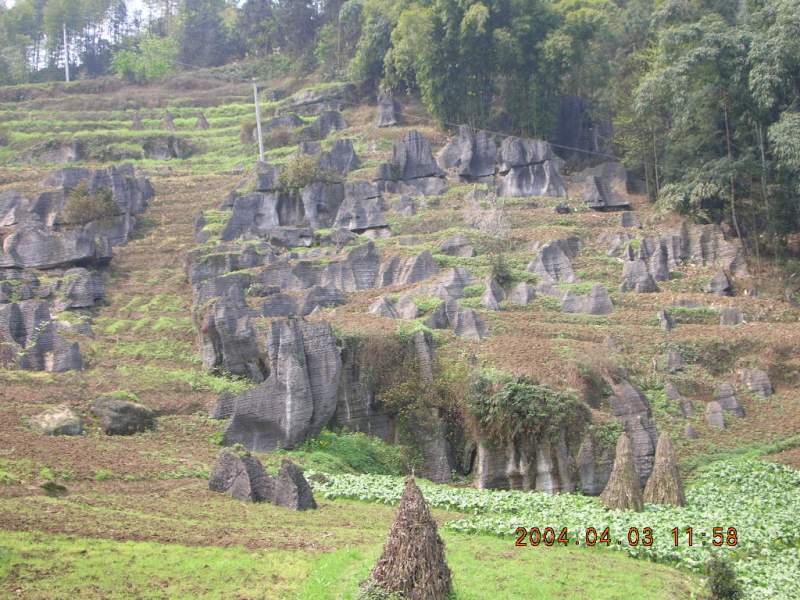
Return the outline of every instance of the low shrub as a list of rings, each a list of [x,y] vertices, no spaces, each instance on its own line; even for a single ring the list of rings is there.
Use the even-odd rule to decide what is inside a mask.
[[[114,201],[110,190],[101,190],[93,193],[89,193],[87,184],[83,182],[68,193],[61,216],[62,222],[66,224],[77,225],[83,225],[93,221],[100,221],[111,218],[119,214],[119,208]]]
[[[319,167],[316,157],[302,154],[294,157],[288,161],[279,176],[279,184],[281,188],[288,190],[295,190],[303,188],[311,183],[319,181],[332,182],[338,182],[342,179],[337,175]]]

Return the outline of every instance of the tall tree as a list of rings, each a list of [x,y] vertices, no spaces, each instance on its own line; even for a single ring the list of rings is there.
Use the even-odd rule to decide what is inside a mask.
[[[180,33],[180,49],[179,58],[180,62],[187,66],[204,67],[215,66],[223,64],[229,53],[228,38],[221,14],[226,7],[224,0],[184,0],[181,11],[182,27]]]

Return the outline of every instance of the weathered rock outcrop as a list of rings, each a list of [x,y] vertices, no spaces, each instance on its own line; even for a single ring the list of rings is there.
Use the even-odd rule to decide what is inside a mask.
[[[441,304],[430,316],[426,321],[426,325],[434,329],[451,329],[457,336],[475,340],[479,340],[489,335],[488,328],[480,317],[474,310],[462,307],[457,300],[451,299]]]
[[[322,140],[328,137],[332,132],[341,130],[346,128],[347,124],[341,114],[338,110],[327,110],[320,113],[318,118],[312,123],[300,130],[299,135],[300,139],[311,141]]]
[[[477,453],[474,469],[477,487],[484,489],[502,489],[535,490],[548,493],[571,492],[576,490],[576,470],[574,461],[568,451],[565,439],[565,432],[561,431],[556,444],[546,438],[539,440],[524,440],[520,438],[501,443],[483,439],[478,440]]]
[[[609,398],[609,403],[614,415],[621,423],[630,440],[635,468],[639,478],[641,487],[645,484],[652,471],[658,434],[655,424],[652,419],[652,412],[649,402],[643,393],[626,381],[612,386],[614,394]]]
[[[603,444],[591,434],[586,434],[581,444],[576,461],[580,489],[584,494],[595,496],[600,495],[607,485],[614,463],[614,448]]]
[[[540,140],[522,139],[508,136],[502,143],[499,151],[497,168],[498,174],[497,194],[501,196],[541,196],[562,197],[566,195],[565,187],[560,175],[556,158],[549,143]]]
[[[722,407],[720,403],[716,401],[712,401],[706,405],[705,414],[705,420],[709,427],[720,429],[724,429],[726,426]]]
[[[376,122],[376,126],[380,128],[394,126],[399,124],[401,120],[401,107],[399,102],[390,94],[382,94],[378,99]]]
[[[317,435],[330,421],[336,409],[341,363],[332,330],[327,323],[309,323],[299,319],[273,321],[268,332],[267,349],[269,360],[269,375],[265,382],[235,398],[232,418],[225,433],[226,444],[240,443],[253,451],[269,451],[278,448],[292,448],[310,436]]]
[[[727,274],[723,271],[718,271],[713,277],[707,285],[705,291],[708,293],[724,296],[733,296],[733,286]]]
[[[544,245],[535,259],[527,266],[527,270],[535,273],[538,277],[540,284],[575,283],[577,279],[572,268],[571,258],[576,257],[580,242],[577,238],[571,238],[564,240],[555,240]]]
[[[451,256],[468,257],[476,256],[474,248],[469,241],[464,235],[459,234],[448,238],[441,243],[440,248],[441,253]]]
[[[437,155],[437,160],[442,169],[453,172],[463,181],[477,181],[494,176],[497,153],[497,147],[491,136],[483,130],[474,131],[469,125],[460,125],[457,137],[449,141]]]
[[[723,383],[718,386],[715,392],[715,401],[718,402],[722,409],[733,414],[738,417],[745,417],[745,411],[737,398],[735,389],[731,384]]]
[[[435,195],[441,193],[445,186],[444,173],[434,159],[428,140],[416,130],[412,130],[400,141],[395,142],[391,161],[380,165],[378,171],[376,182],[380,190],[394,193],[411,192],[420,193],[424,195]]]
[[[601,284],[595,284],[587,295],[579,295],[570,290],[566,292],[562,299],[562,311],[568,313],[579,313],[595,315],[607,315],[612,313],[614,308],[611,299],[605,286]]]
[[[536,297],[536,293],[533,287],[529,284],[525,282],[520,282],[509,292],[508,299],[509,303],[520,306],[526,306]]]
[[[269,478],[259,460],[248,452],[241,452],[229,449],[223,449],[220,454],[209,479],[209,489],[217,492],[226,493],[237,500],[255,502],[267,501],[270,495],[270,485]]]
[[[743,385],[752,393],[763,398],[770,397],[773,393],[773,387],[769,375],[765,371],[758,369],[741,369],[738,374]]]

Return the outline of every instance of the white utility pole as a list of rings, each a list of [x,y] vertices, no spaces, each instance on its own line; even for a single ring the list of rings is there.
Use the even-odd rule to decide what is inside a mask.
[[[259,99],[258,94],[258,90],[255,77],[252,80],[253,85],[255,108],[256,121],[258,141],[259,151],[259,161],[264,162],[264,152],[262,135],[261,122]]]
[[[67,33],[66,26],[65,22],[62,22],[63,39],[64,47],[65,73],[66,82],[70,82],[69,59],[69,49],[67,37]]]

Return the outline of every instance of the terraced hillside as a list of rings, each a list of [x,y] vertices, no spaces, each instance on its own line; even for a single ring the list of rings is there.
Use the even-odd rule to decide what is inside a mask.
[[[492,180],[441,154],[435,172],[407,178],[398,168],[422,135],[436,155],[453,138],[477,157],[469,132],[443,132],[409,99],[398,126],[376,127],[376,108],[343,85],[276,81],[264,92],[266,161],[278,170],[256,167],[249,85],[210,75],[141,88],[110,81],[3,88],[0,118],[6,144],[0,147],[0,190],[34,195],[66,156],[91,169],[131,163],[156,191],[126,244],[115,246],[107,266],[91,266],[105,279],[105,299],[93,308],[53,310],[53,320],[75,326],[69,337],[80,346],[83,369],[58,372],[4,368],[0,373],[0,590],[15,597],[353,597],[384,542],[394,510],[372,501],[395,502],[396,482],[357,475],[398,476],[406,465],[453,487],[428,486],[444,536],[458,597],[686,598],[701,589],[701,562],[692,555],[659,553],[660,565],[596,548],[515,548],[512,540],[514,514],[563,514],[531,490],[600,492],[608,477],[616,438],[624,428],[636,441],[637,466],[653,467],[654,431],[670,434],[688,480],[701,467],[694,502],[685,513],[669,513],[673,527],[701,526],[726,513],[746,484],[731,475],[731,457],[764,458],[797,468],[800,424],[800,311],[772,288],[778,274],[751,262],[746,273],[740,247],[721,230],[689,224],[660,213],[606,172],[572,172],[550,153],[516,164],[506,155],[506,173],[544,163],[562,173],[567,195],[496,196]],[[327,420],[264,445],[239,432],[273,424],[270,413],[237,430],[236,407],[263,392],[273,402],[277,357],[268,347],[287,316],[319,328],[327,324],[354,392],[352,418],[335,383]],[[207,479],[223,443],[249,444],[271,470],[286,456],[322,475],[314,485],[320,510],[298,514],[267,504],[244,504],[208,490]],[[495,391],[513,379],[568,393],[571,412],[539,415],[553,427],[530,445],[514,433],[490,445],[491,425],[465,402],[476,374]],[[780,557],[758,557],[767,541],[743,530],[736,565],[749,575],[751,597],[770,597],[767,581],[796,562],[797,534],[780,533]],[[89,408],[96,397],[109,396],[149,406],[156,414],[156,429],[127,436],[105,435]],[[31,427],[30,419],[56,405],[67,405],[86,420],[83,436],[44,436]],[[583,198],[597,176],[601,194],[617,194],[633,212],[591,210]],[[720,514],[699,511],[716,467],[731,487],[719,496]],[[268,202],[276,198],[305,211],[264,228]],[[584,524],[625,526],[624,512],[576,513]],[[322,182],[321,198],[320,222],[310,224],[307,197]],[[791,497],[791,471],[770,467],[782,486],[775,499]],[[429,376],[421,366],[417,342],[433,350]],[[563,494],[584,507],[600,510],[597,500]],[[323,128],[319,107],[341,114]],[[337,160],[351,151],[359,161],[337,170]],[[381,199],[357,186],[377,181]],[[519,586],[533,573],[541,574],[540,586]],[[776,520],[792,510],[785,502],[772,511]],[[345,430],[376,432],[386,443]],[[648,527],[651,512],[628,522]],[[661,538],[668,541],[669,523],[659,520]],[[247,197],[262,203],[248,213]],[[210,127],[196,127],[200,111]],[[451,143],[450,156],[465,156]]]

